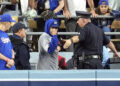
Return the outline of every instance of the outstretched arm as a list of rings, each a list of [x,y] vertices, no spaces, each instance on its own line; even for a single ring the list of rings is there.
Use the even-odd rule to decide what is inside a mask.
[[[80,38],[79,40],[79,36],[74,36],[70,39],[64,41],[66,41],[63,47],[66,49],[73,43],[75,43],[79,42]]]
[[[114,56],[119,57],[120,57],[113,43],[112,44],[111,40],[107,46],[113,51],[114,55]]]

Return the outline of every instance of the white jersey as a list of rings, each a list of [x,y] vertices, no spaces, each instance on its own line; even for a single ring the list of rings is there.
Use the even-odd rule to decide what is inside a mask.
[[[79,11],[86,11],[86,0],[67,0],[68,9],[71,15],[72,16],[76,16],[76,13],[74,12]]]

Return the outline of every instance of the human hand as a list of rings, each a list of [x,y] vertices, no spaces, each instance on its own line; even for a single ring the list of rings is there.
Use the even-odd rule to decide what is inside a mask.
[[[89,12],[93,14],[91,15],[95,18],[98,17],[98,13],[97,15],[94,10],[92,10]]]
[[[113,56],[113,57],[117,57],[120,58],[120,55],[118,53],[114,53]]]
[[[61,48],[60,46],[57,46],[57,50],[58,52],[62,49]]]
[[[15,63],[13,59],[12,59],[8,60],[8,61],[6,65],[6,67],[11,68]]]
[[[65,17],[69,19],[71,18],[70,12],[67,10],[65,10],[64,13]]]
[[[65,49],[67,49],[72,43],[70,39],[66,40],[65,39],[65,43],[63,47]]]

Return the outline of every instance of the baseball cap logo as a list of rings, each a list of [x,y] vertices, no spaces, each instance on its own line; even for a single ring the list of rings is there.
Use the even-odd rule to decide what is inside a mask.
[[[54,23],[55,24],[57,24],[56,20]]]
[[[103,0],[102,5],[106,5],[106,1],[105,3]]]

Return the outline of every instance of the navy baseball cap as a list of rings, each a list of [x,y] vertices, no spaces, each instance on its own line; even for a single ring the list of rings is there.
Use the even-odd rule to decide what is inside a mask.
[[[58,28],[59,26],[58,22],[56,21],[58,20],[54,20],[52,24],[51,23],[51,27]]]
[[[83,11],[76,11],[76,15],[81,17],[82,18],[90,18],[91,14],[91,13]]]
[[[109,5],[108,0],[100,0],[98,4],[101,5]]]
[[[15,22],[17,21],[13,20],[10,14],[4,14],[0,16],[0,22]]]
[[[12,31],[15,32],[19,32],[17,31],[24,28],[25,29],[27,29],[27,27],[25,27],[25,25],[19,22],[17,23],[12,27]]]

